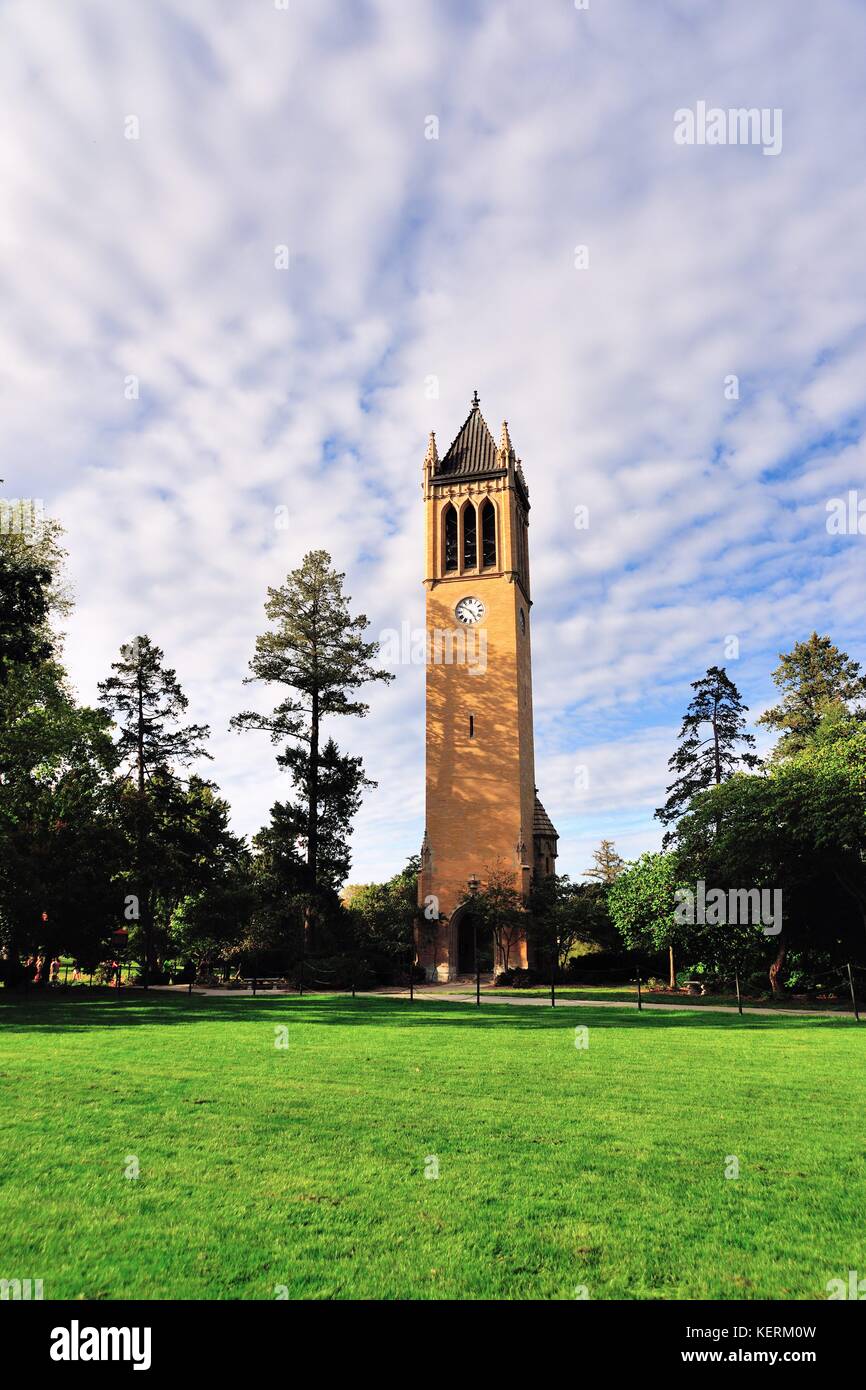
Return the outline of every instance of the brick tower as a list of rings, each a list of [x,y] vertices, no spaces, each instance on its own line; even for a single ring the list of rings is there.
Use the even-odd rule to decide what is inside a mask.
[[[426,685],[426,821],[419,880],[419,902],[425,913],[417,937],[418,959],[429,979],[449,980],[472,970],[474,957],[470,883],[486,884],[492,872],[505,876],[525,899],[533,875],[554,872],[558,836],[536,795],[534,775],[528,535],[529,496],[522,470],[504,422],[498,449],[481,414],[477,391],[466,421],[441,461],[431,434],[423,468],[426,544],[425,574],[428,653]],[[527,965],[527,942],[521,938],[510,950],[511,966]],[[481,940],[478,953],[485,969],[494,967],[492,942]]]

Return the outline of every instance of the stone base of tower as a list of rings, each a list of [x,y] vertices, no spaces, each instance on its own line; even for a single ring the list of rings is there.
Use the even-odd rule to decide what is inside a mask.
[[[416,930],[417,963],[424,970],[427,981],[445,983],[474,973],[474,941],[471,934],[471,923],[467,916],[471,904],[467,902],[455,909],[450,917],[441,917],[438,922],[423,922]],[[482,968],[482,974],[497,974],[506,968],[515,969],[527,969],[531,963],[531,950],[524,931],[513,936],[507,947],[507,962],[505,958],[505,950],[494,942],[484,942],[481,947],[490,953]]]

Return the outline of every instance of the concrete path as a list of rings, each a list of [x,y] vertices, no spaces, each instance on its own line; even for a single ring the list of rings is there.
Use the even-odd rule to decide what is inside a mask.
[[[457,1003],[475,1006],[475,991],[457,991],[442,985],[419,985],[414,989],[415,1002],[434,1002]],[[743,1005],[743,1014],[770,1016],[855,1018],[852,1010],[812,1009],[788,1009]],[[533,1006],[551,1008],[549,996],[504,995],[481,989],[482,1005],[497,1004],[522,1007]],[[664,1011],[737,1014],[736,1006],[689,1003],[652,1003],[643,1004],[646,1011]],[[556,1007],[604,1008],[638,1010],[634,999],[602,1000],[557,996]],[[409,999],[409,989],[385,987],[374,991],[357,991],[358,998],[382,998]],[[194,994],[220,997],[252,998],[252,991],[195,987]],[[285,992],[274,990],[258,990],[255,998],[287,997]],[[188,993],[187,985],[151,986],[155,990]],[[350,991],[332,991],[333,997],[351,997]],[[316,990],[308,990],[306,994],[315,994]],[[289,997],[300,997],[292,993]]]
[[[743,1013],[766,1016],[827,1017],[855,1018],[852,1011],[807,1009],[786,1009],[743,1005]],[[426,987],[420,986],[415,988],[415,999],[475,1005],[475,992],[457,992],[441,986]],[[737,1006],[645,1002],[643,1008],[648,1011],[738,1013]],[[556,1007],[579,1007],[632,1009],[637,1012],[637,1000],[594,1000],[556,995]],[[493,1003],[514,1006],[534,1006],[551,1007],[549,996],[543,997],[517,994],[510,996],[486,992],[481,990],[482,1005]],[[409,1000],[409,989],[388,989],[366,992],[358,991],[358,997],[380,997],[384,995]]]

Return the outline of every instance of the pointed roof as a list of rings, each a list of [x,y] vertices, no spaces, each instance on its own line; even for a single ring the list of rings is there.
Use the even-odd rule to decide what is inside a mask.
[[[503,471],[500,458],[493,438],[480,410],[480,403],[477,390],[474,394],[470,412],[439,466],[436,476],[452,475],[483,474]]]
[[[536,793],[534,804],[533,821],[533,835],[553,837],[558,839],[558,834]]]

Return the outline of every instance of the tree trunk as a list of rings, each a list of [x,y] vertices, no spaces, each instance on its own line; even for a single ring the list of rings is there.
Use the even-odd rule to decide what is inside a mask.
[[[787,947],[784,941],[780,936],[777,954],[769,969],[769,978],[772,992],[774,996],[782,995],[781,976],[787,953]]]
[[[307,860],[310,896],[305,909],[304,932],[309,949],[313,948],[315,933],[315,901],[318,877],[318,807],[319,759],[319,705],[318,692],[314,690],[312,696],[309,770],[308,787],[309,802],[308,809]]]
[[[669,946],[669,988],[673,991],[676,987],[676,973],[674,953],[674,949],[672,943]]]

